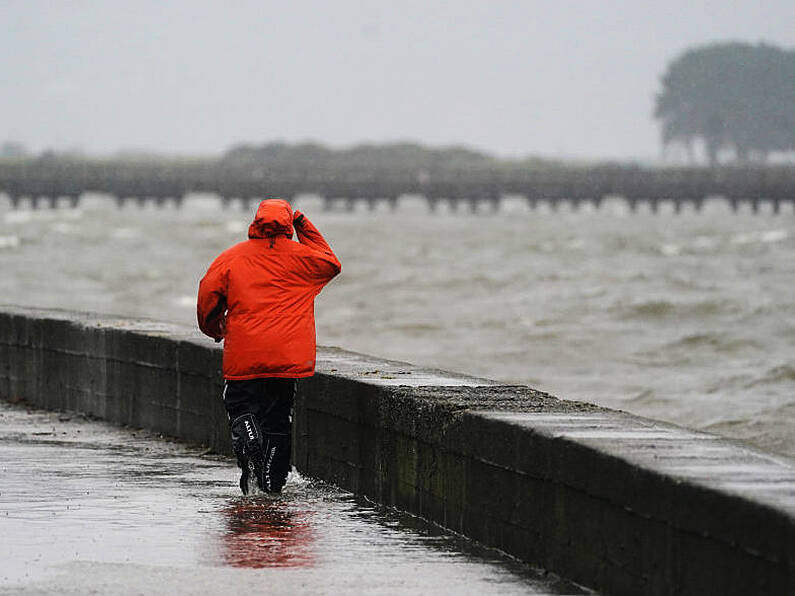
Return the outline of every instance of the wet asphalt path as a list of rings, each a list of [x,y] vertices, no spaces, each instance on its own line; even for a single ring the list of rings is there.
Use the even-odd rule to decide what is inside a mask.
[[[230,459],[204,454],[198,449],[161,439],[146,431],[121,429],[74,414],[43,412],[0,401],[0,594],[340,594],[585,594],[582,588],[439,529],[418,519],[366,501],[328,485],[294,475],[280,498],[239,496],[236,469]]]

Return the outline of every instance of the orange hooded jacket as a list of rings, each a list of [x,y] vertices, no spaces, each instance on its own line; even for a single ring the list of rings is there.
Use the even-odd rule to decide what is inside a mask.
[[[241,380],[265,377],[297,378],[310,376],[314,373],[316,353],[314,313],[314,298],[329,281],[341,271],[341,265],[328,244],[312,223],[297,210],[294,215],[288,202],[277,199],[261,201],[248,233],[249,239],[233,246],[219,255],[211,265],[199,285],[197,308],[198,323],[202,332],[218,341],[224,338],[223,373],[226,379]],[[299,242],[292,240],[294,226]]]

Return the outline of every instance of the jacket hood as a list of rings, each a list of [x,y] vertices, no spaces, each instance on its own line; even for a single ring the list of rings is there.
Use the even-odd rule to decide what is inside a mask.
[[[285,235],[291,238],[293,234],[292,215],[292,210],[290,205],[287,201],[280,199],[266,199],[260,203],[253,221],[249,227],[248,234],[248,238],[264,238],[273,237],[279,235]]]

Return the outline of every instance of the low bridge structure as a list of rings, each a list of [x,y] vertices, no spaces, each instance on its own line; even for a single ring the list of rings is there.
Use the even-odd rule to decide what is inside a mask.
[[[599,207],[606,197],[622,197],[633,212],[643,205],[654,213],[669,203],[677,213],[686,207],[699,211],[708,198],[723,197],[735,211],[745,204],[755,213],[764,207],[775,214],[784,206],[795,207],[795,167],[645,168],[634,166],[602,166],[529,170],[506,168],[418,171],[358,170],[346,169],[335,171],[303,169],[233,167],[212,162],[136,163],[31,160],[16,162],[0,162],[0,188],[14,209],[26,204],[32,208],[63,206],[76,207],[84,193],[103,193],[113,197],[119,206],[129,204],[180,205],[189,193],[210,193],[218,195],[225,206],[236,204],[251,207],[264,197],[280,197],[293,202],[298,196],[310,194],[322,197],[325,208],[351,211],[362,205],[374,209],[385,206],[394,211],[403,195],[423,196],[431,212],[443,208],[481,212],[496,212],[506,197],[522,197],[532,209],[543,204],[554,210],[562,206],[575,210],[584,205]]]

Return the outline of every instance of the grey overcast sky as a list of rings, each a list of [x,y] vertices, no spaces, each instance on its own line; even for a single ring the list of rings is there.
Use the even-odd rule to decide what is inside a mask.
[[[493,0],[417,1],[341,0],[221,1],[178,0],[76,1],[0,0],[0,140],[18,140],[32,149],[80,147],[92,153],[108,153],[121,148],[197,154],[218,153],[238,142],[318,140],[338,147],[364,141],[415,140],[430,144],[463,144],[507,156],[530,155],[612,158],[653,158],[659,154],[657,127],[651,117],[654,93],[668,61],[690,46],[720,40],[764,41],[789,48],[795,46],[795,0],[669,0],[655,3],[636,0]]]

